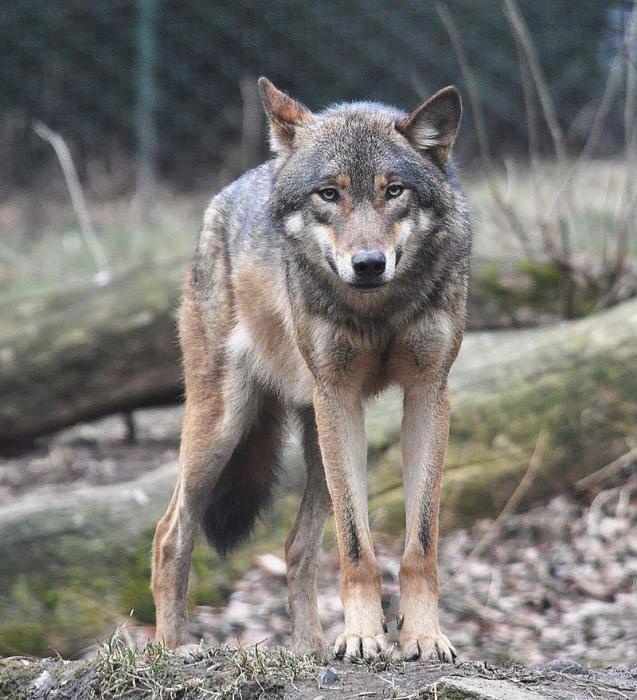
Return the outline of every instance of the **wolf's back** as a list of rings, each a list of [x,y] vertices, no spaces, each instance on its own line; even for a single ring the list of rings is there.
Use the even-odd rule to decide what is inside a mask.
[[[236,373],[228,378],[232,383],[242,387],[245,382],[240,367],[230,370],[227,360],[226,339],[233,325],[236,311],[233,301],[237,290],[232,289],[233,271],[243,264],[243,253],[249,252],[248,260],[262,264],[265,258],[263,252],[273,245],[274,232],[269,222],[269,198],[273,181],[272,163],[265,163],[232,182],[212,199],[206,213],[198,244],[190,283],[186,285],[181,321],[181,336],[188,395],[191,383],[214,395],[224,391],[227,371]],[[244,432],[220,474],[211,492],[207,494],[201,514],[201,525],[209,541],[223,557],[248,537],[260,512],[268,506],[276,480],[281,443],[283,413],[276,398],[260,391],[256,414],[249,425],[236,428]],[[219,395],[219,403],[224,406],[228,397]]]

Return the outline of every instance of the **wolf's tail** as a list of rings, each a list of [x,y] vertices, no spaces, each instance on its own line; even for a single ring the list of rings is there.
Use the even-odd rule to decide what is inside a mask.
[[[242,438],[222,472],[212,492],[203,513],[202,524],[206,537],[221,556],[225,556],[248,538],[254,526],[257,516],[270,504],[279,469],[282,438],[283,417],[280,408],[268,401],[261,409],[252,427]]]

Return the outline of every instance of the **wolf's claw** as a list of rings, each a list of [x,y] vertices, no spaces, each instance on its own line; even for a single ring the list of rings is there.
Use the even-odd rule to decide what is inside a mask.
[[[435,658],[443,663],[455,663],[457,654],[453,646],[445,634],[439,633],[440,634],[430,636],[426,635],[411,636],[401,639],[401,651],[403,660],[413,661],[420,658],[424,659]]]
[[[337,639],[334,646],[334,656],[339,659],[343,658],[350,661],[362,660],[371,661],[377,658],[383,651],[387,649],[387,643],[384,634],[378,634],[374,636],[365,636],[343,633]]]

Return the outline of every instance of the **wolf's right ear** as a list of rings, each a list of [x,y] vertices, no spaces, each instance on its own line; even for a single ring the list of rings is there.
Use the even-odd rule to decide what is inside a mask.
[[[295,137],[296,128],[310,121],[313,115],[305,106],[291,98],[277,88],[265,77],[261,77],[258,82],[261,98],[266,112],[270,121],[270,137],[272,150],[279,155],[285,155],[293,148]]]
[[[417,150],[428,151],[440,165],[444,166],[449,156],[451,148],[457,134],[462,114],[462,105],[459,91],[452,85],[437,92],[413,112],[405,118],[396,123],[396,129],[406,137]]]

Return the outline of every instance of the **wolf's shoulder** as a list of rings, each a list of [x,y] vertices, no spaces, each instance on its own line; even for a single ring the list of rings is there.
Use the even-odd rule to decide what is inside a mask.
[[[268,217],[269,198],[274,184],[275,172],[273,161],[268,161],[247,172],[226,186],[211,199],[205,211],[203,225],[199,238],[196,257],[201,258],[216,254],[221,246],[231,253],[247,239],[248,234],[263,229]]]
[[[228,216],[256,208],[266,202],[272,190],[275,174],[273,161],[268,161],[248,171],[227,185],[211,198],[207,209],[216,212],[222,212]]]

